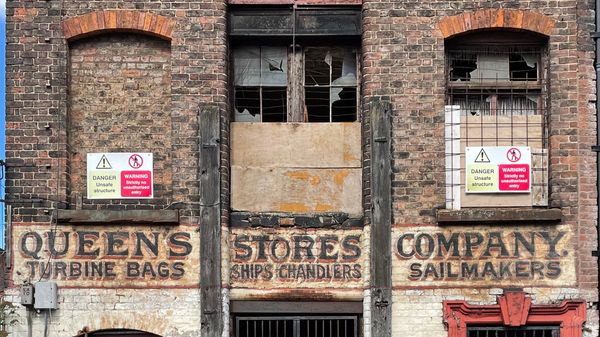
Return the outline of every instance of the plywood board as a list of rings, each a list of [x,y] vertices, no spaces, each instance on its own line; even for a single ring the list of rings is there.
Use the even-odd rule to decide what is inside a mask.
[[[462,286],[467,287],[509,287],[572,286],[576,285],[576,264],[572,230],[568,225],[555,226],[492,226],[460,227],[454,226],[446,228],[428,227],[395,228],[392,233],[392,275],[394,287],[433,287],[437,286],[450,287]]]
[[[20,271],[12,275],[14,284],[21,284],[25,281],[33,282],[41,279],[55,281],[59,287],[90,288],[163,288],[197,287],[199,278],[199,236],[195,226],[166,227],[162,226],[111,226],[110,228],[101,226],[60,226],[55,230],[46,225],[18,225],[13,228],[14,238],[13,245],[15,270]]]
[[[312,168],[361,167],[361,134],[360,123],[253,123],[233,122],[231,126],[231,165],[242,167],[285,167],[290,168],[301,167]]]
[[[362,169],[316,169],[306,168],[302,169],[286,168],[242,167],[236,165],[231,167],[231,208],[236,211],[309,213],[314,212],[344,212],[353,215],[362,215]]]

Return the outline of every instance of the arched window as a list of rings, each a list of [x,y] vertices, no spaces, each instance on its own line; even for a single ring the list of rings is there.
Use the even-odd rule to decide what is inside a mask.
[[[473,207],[490,207],[539,206],[547,205],[548,192],[547,121],[548,78],[547,39],[545,35],[527,31],[497,30],[492,29],[463,34],[445,40],[446,60],[446,136],[447,168],[448,208]]]

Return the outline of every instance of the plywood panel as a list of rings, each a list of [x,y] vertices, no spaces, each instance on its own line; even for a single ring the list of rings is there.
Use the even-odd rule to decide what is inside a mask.
[[[233,166],[264,167],[307,167],[312,168],[361,167],[361,136],[360,123],[239,123],[231,123],[231,162]]]
[[[361,169],[326,169],[242,167],[235,165],[231,167],[231,182],[232,188],[231,205],[232,209],[237,211],[305,213],[314,212],[344,212],[354,215],[362,214],[361,198],[362,194],[362,176]]]

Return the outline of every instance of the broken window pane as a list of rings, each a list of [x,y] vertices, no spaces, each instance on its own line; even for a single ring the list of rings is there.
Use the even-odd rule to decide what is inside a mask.
[[[305,103],[309,122],[330,122],[330,87],[305,87]]]
[[[484,81],[509,81],[509,59],[508,55],[501,55],[479,54],[477,57],[477,67],[474,71],[470,72],[470,78],[475,80]]]
[[[510,77],[512,81],[532,81],[537,80],[537,75],[538,71],[537,67],[538,63],[538,56],[529,54],[510,54],[509,61]]]
[[[287,114],[287,47],[262,46],[260,47],[243,47],[235,49],[233,54],[234,72],[234,121],[253,122],[285,122]]]
[[[309,122],[343,122],[356,120],[356,91],[357,83],[356,52],[350,48],[307,48],[305,55],[305,101]]]
[[[495,54],[490,52],[472,53],[453,52],[450,56],[449,70],[450,72],[450,81],[482,81],[486,82],[495,81],[536,81],[538,76],[539,53],[501,53]]]
[[[332,58],[331,51],[327,48],[307,48],[305,52],[305,85],[309,86],[330,85],[330,66]]]
[[[261,85],[278,86],[287,86],[287,49],[284,47],[261,47]]]
[[[234,109],[235,113],[234,117],[234,121],[245,122],[260,122],[260,87],[235,87],[234,92]]]
[[[451,55],[450,66],[450,81],[469,81],[471,72],[477,68],[477,55],[470,53],[462,54],[464,53],[455,53]]]
[[[356,86],[356,51],[348,49],[340,50],[338,49],[336,52],[332,53],[333,57],[332,58],[332,85]]]
[[[284,87],[262,87],[262,111],[263,115],[262,120],[264,122],[285,122],[287,115],[287,89]]]
[[[356,114],[357,94],[356,87],[346,87],[342,88],[331,88],[332,93],[331,97],[332,105],[332,122],[352,122],[356,121]]]
[[[260,59],[260,47],[245,47],[236,49],[235,49],[233,54],[234,72],[234,84],[237,86],[260,86],[260,80],[261,68]]]

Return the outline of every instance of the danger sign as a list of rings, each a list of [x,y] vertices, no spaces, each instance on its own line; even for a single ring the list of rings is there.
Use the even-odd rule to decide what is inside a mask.
[[[466,167],[465,188],[466,193],[529,193],[531,190],[531,151],[529,147],[465,147],[465,154]]]
[[[126,199],[153,198],[153,158],[152,153],[89,153],[87,156],[87,199]]]

